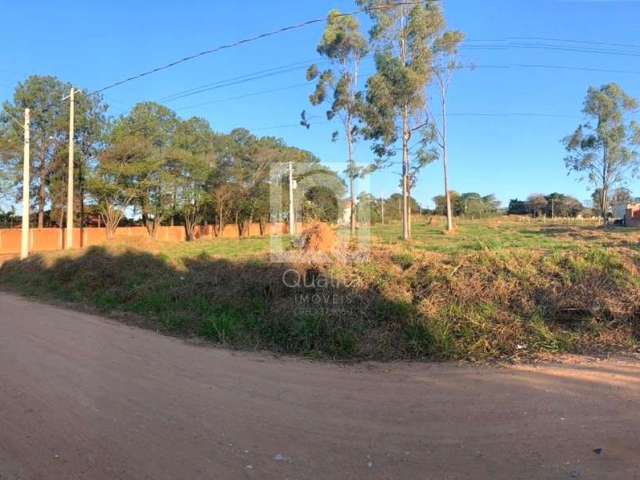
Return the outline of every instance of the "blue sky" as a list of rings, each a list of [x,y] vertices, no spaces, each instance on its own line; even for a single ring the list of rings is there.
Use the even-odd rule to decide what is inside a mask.
[[[450,93],[451,188],[463,192],[495,193],[503,202],[535,192],[563,191],[586,201],[591,188],[567,175],[563,162],[564,150],[559,141],[582,121],[582,103],[587,87],[616,81],[630,94],[640,99],[640,41],[637,37],[640,1],[488,0],[444,0],[445,13],[450,28],[464,30],[469,41],[462,53],[464,61],[478,68],[457,74]],[[31,74],[53,74],[84,89],[93,90],[136,73],[215,46],[303,20],[324,16],[333,7],[347,12],[356,9],[351,1],[246,0],[242,2],[202,1],[125,1],[94,2],[33,0],[29,2],[0,0],[3,22],[0,37],[0,102],[11,97],[15,83]],[[342,142],[330,143],[331,132],[338,127],[320,120],[308,131],[297,125],[302,108],[314,115],[323,116],[323,108],[312,109],[306,100],[313,87],[304,85],[304,66],[318,59],[315,48],[323,27],[318,25],[208,56],[104,93],[114,115],[124,113],[139,100],[158,100],[188,89],[276,67],[292,65],[291,71],[166,102],[183,117],[195,115],[208,119],[215,130],[225,131],[244,126],[257,134],[279,136],[292,145],[311,150],[328,164],[343,162],[346,151]],[[439,162],[424,169],[414,196],[424,205],[443,190],[441,166]],[[399,168],[395,166],[372,176],[364,183],[376,194],[390,195],[398,190]],[[358,157],[363,163],[373,158],[367,144],[358,146]],[[640,196],[640,181],[628,182],[633,192]],[[577,67],[593,70],[576,70],[550,67]],[[373,71],[370,63],[365,64],[365,72]],[[368,20],[361,16],[365,29]]]

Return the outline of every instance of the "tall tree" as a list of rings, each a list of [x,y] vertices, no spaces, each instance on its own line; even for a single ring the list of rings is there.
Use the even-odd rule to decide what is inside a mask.
[[[135,183],[132,179],[137,171],[136,162],[148,153],[148,145],[143,140],[126,144],[119,143],[109,147],[99,155],[98,163],[95,169],[89,174],[87,184],[89,193],[94,200],[102,222],[105,226],[107,239],[112,240],[115,236],[118,226],[125,216],[126,212],[138,194]]]
[[[248,234],[248,226],[258,214],[258,207],[264,206],[264,197],[268,192],[263,187],[264,183],[268,180],[270,169],[274,162],[287,161],[284,157],[288,147],[280,140],[270,137],[258,138],[245,129],[235,129],[229,135],[227,141],[222,144],[223,148],[218,154],[219,170],[220,179],[228,184],[233,194],[230,212],[241,236]]]
[[[78,189],[74,189],[79,207],[77,211],[80,218],[79,225],[84,226],[85,206],[85,199],[88,187],[88,179],[97,166],[98,162],[98,157],[104,149],[109,126],[109,119],[107,115],[108,107],[101,95],[97,94],[87,95],[82,92],[77,92],[75,96],[75,140],[76,147],[74,161],[76,165],[75,172]]]
[[[213,147],[213,133],[207,120],[194,117],[178,124],[172,140],[172,147],[167,155],[167,170],[170,174],[173,182],[174,208],[183,218],[187,240],[195,240],[195,230],[204,217],[204,210],[209,198],[206,186],[210,173],[214,168],[215,159]]]
[[[621,206],[625,207],[634,201],[632,193],[628,188],[624,187],[618,187],[611,192],[611,196],[610,201],[613,206]]]
[[[52,212],[58,212],[58,218],[63,215],[66,202],[66,187],[69,109],[68,101],[64,101],[63,97],[68,94],[71,84],[52,76],[30,76],[25,81],[18,84],[15,90],[13,100],[3,103],[3,120],[0,124],[0,137],[11,144],[22,141],[22,127],[14,119],[23,117],[24,108],[31,108],[32,183],[30,187],[36,204],[39,228],[45,226],[45,210],[48,205]],[[80,146],[76,151],[75,161],[80,168],[76,169],[80,181],[79,198],[84,196],[83,166],[96,156],[97,149],[101,142],[106,122],[106,114],[107,106],[100,95],[87,96],[79,93],[76,97],[76,125],[74,142]],[[21,170],[21,162],[15,161],[17,156],[21,154],[21,149],[14,149],[14,155],[5,159]]]
[[[527,200],[527,204],[529,211],[534,217],[538,217],[546,214],[547,204],[547,200],[544,194],[535,193],[528,196]]]
[[[453,216],[451,198],[449,190],[448,151],[448,120],[447,107],[449,90],[454,72],[462,67],[457,58],[459,47],[464,39],[464,33],[457,31],[448,31],[441,34],[432,45],[433,59],[432,70],[439,90],[440,106],[440,119],[438,123],[432,115],[432,121],[437,134],[437,142],[441,151],[443,164],[444,182],[444,187],[446,203],[447,231],[453,231]],[[444,21],[442,27],[444,28]]]
[[[18,185],[21,172],[21,159],[19,151],[20,146],[18,142],[21,138],[15,138],[11,139],[6,137],[0,133],[0,208],[6,207],[15,203],[16,197],[16,186]],[[17,122],[17,119],[12,119],[2,114],[5,112],[0,112],[0,132],[6,132],[6,123],[10,121]]]
[[[441,12],[435,1],[429,0],[409,4],[400,0],[357,0],[358,4],[364,7],[374,22],[370,37],[376,46],[376,74],[369,78],[367,85],[367,137],[379,141],[374,148],[379,155],[388,155],[393,151],[389,147],[400,139],[402,146],[402,195],[403,239],[410,239],[409,203],[411,166],[410,157],[410,142],[413,132],[424,126],[425,89],[431,79],[432,43],[442,29],[443,20]]]
[[[629,115],[639,107],[637,101],[625,93],[622,88],[614,83],[597,88],[590,87],[585,98],[583,113],[592,120],[580,125],[573,134],[563,140],[569,154],[565,160],[568,170],[584,175],[593,185],[600,189],[600,199],[599,204],[603,221],[608,222],[609,199],[611,190],[622,183],[628,176],[637,174],[639,163],[638,153],[635,148],[640,144],[640,127],[637,122],[629,119]]]
[[[361,34],[357,19],[353,16],[341,14],[334,9],[328,16],[326,28],[317,49],[318,53],[328,58],[335,68],[320,72],[315,64],[307,72],[307,80],[318,80],[315,92],[309,97],[313,106],[323,103],[327,97],[327,91],[330,87],[334,91],[331,106],[327,113],[327,117],[330,121],[337,116],[341,121],[344,131],[347,148],[347,167],[346,172],[349,182],[351,209],[350,227],[352,236],[356,230],[356,200],[355,183],[357,179],[372,170],[372,165],[366,168],[357,166],[354,151],[355,142],[360,132],[358,125],[361,114],[361,93],[358,89],[359,83],[360,65],[368,50],[367,40]],[[303,125],[309,126],[303,111]],[[334,142],[339,134],[335,132],[333,136]]]
[[[151,237],[155,237],[163,219],[172,212],[173,204],[174,171],[168,161],[173,144],[174,135],[179,122],[174,112],[164,106],[151,102],[138,103],[127,116],[122,117],[116,121],[109,139],[112,151],[128,163],[128,186],[135,194],[136,205],[140,210],[143,222]]]
[[[22,118],[25,107],[31,109],[32,186],[37,210],[38,228],[44,227],[45,221],[45,209],[50,198],[49,184],[51,177],[61,166],[61,149],[67,141],[68,123],[68,107],[62,99],[71,86],[52,76],[30,76],[25,81],[18,84],[15,90],[13,100],[3,103],[3,109],[6,113],[7,118]],[[22,128],[14,121],[3,122],[3,136],[15,140],[22,137]]]

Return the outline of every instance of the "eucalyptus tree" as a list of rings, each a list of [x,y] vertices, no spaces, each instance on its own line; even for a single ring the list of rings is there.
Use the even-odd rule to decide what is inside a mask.
[[[456,71],[463,67],[458,61],[457,57],[460,45],[464,39],[464,33],[457,31],[446,31],[435,40],[432,46],[433,56],[432,71],[438,87],[440,103],[439,122],[435,120],[435,115],[431,114],[433,126],[442,157],[444,178],[444,188],[446,205],[447,227],[448,232],[453,230],[453,214],[451,196],[449,191],[448,152],[448,120],[447,111],[448,95],[453,75]]]
[[[638,173],[639,161],[637,148],[640,144],[640,127],[637,122],[628,117],[638,109],[638,102],[624,92],[615,82],[598,88],[590,87],[585,98],[583,112],[590,120],[578,126],[574,133],[563,140],[569,154],[564,161],[568,170],[582,175],[599,190],[599,209],[605,223],[608,221],[609,200],[612,189],[621,184],[629,176],[634,176]]]
[[[410,2],[399,0],[357,0],[358,4],[365,8],[375,24],[370,32],[372,41],[376,46],[375,62],[377,72],[367,81],[366,137],[378,141],[375,150],[380,157],[394,153],[391,146],[400,139],[402,147],[402,197],[403,239],[410,239],[409,205],[411,173],[410,142],[414,132],[424,127],[425,91],[432,78],[433,43],[443,28],[444,19],[436,1]]]
[[[311,104],[315,106],[327,101],[328,89],[332,90],[331,105],[326,117],[331,120],[338,116],[343,127],[347,149],[347,166],[346,173],[349,183],[351,211],[350,224],[351,233],[356,234],[356,200],[355,183],[357,179],[373,170],[375,166],[359,167],[356,162],[354,151],[356,140],[360,133],[358,125],[361,115],[362,95],[359,89],[359,82],[361,62],[368,52],[368,42],[361,33],[357,19],[351,15],[344,15],[335,10],[329,12],[326,28],[317,49],[319,54],[327,57],[333,68],[320,72],[317,65],[312,65],[307,72],[307,80],[317,80],[316,90],[310,97]],[[303,111],[303,125],[309,126]],[[334,131],[333,140],[337,139],[339,133]]]

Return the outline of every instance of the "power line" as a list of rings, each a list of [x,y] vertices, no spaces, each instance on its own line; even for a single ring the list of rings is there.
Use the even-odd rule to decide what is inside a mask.
[[[297,30],[319,23],[326,22],[327,16],[308,20],[242,39],[231,43],[225,44],[191,55],[182,58],[146,71],[112,83],[107,85],[92,92],[89,94],[97,94],[135,80],[166,70],[201,57],[225,50],[234,48],[291,31]],[[364,13],[371,10],[381,10],[389,7],[383,6],[378,7],[369,7],[365,9],[361,9],[348,13],[339,14],[339,16],[352,16]],[[397,3],[393,6],[412,5],[418,5],[422,2],[404,2],[402,3]]]
[[[182,107],[175,108],[174,111],[180,111],[223,102],[240,99],[283,91],[286,91],[306,86],[307,87],[313,87],[312,82],[306,81],[308,82],[297,83],[281,87],[235,96],[216,99]],[[321,63],[327,63],[326,61]]]
[[[510,117],[553,118],[576,118],[576,115],[550,113],[538,112],[465,112],[455,112],[453,113],[449,113],[448,116],[457,117],[502,117],[506,118]],[[301,127],[300,123],[295,124],[285,124],[262,127],[251,129],[253,131],[268,130],[282,128],[288,128]],[[409,147],[411,152],[422,143],[418,141]],[[331,122],[327,120],[320,122],[316,122],[316,124],[326,124]],[[322,118],[321,116],[315,116],[309,117],[309,119]]]
[[[326,63],[326,61],[315,62],[307,61],[302,62],[296,62],[285,66],[275,67],[239,76],[202,85],[166,96],[159,99],[160,102],[174,101],[179,99],[225,87],[237,85],[252,81],[292,72],[305,68],[316,63]]]
[[[273,89],[259,91],[232,97],[222,98],[191,105],[176,108],[174,111],[178,112],[180,111],[197,108],[204,106],[236,100],[267,94],[283,91],[291,90],[297,88],[306,87],[310,86],[308,82],[304,82]]]
[[[510,69],[514,68],[537,69],[548,69],[569,70],[606,73],[612,73],[640,75],[640,71],[620,70],[586,67],[563,65],[537,64],[480,64],[476,65],[466,65],[461,67],[469,70],[482,69]],[[215,99],[194,104],[177,107],[173,110],[178,112],[215,104],[268,94],[295,89],[310,85],[308,81],[301,83],[297,83],[277,88],[264,90],[241,95],[234,96]],[[224,81],[215,83],[223,84]],[[220,85],[222,87],[228,85]],[[114,101],[112,103],[119,103]]]
[[[553,38],[547,37],[525,36],[515,36],[501,39],[485,40],[479,40],[475,39],[471,40],[467,40],[467,42],[499,42],[522,41],[536,41],[551,42],[568,43],[590,45],[617,47],[636,49],[640,49],[640,44],[617,43],[613,42],[594,41],[570,39]]]
[[[547,44],[529,44],[512,42],[507,40],[505,43],[490,44],[484,45],[463,45],[459,48],[471,50],[498,50],[521,49],[536,49],[552,51],[560,51],[580,53],[588,53],[606,55],[640,57],[640,51],[635,52],[620,50],[614,50],[591,48],[586,48]]]
[[[299,129],[303,125],[299,122],[295,124],[286,124],[270,126],[255,128],[251,129],[251,131],[257,131],[270,130],[282,128],[291,128],[298,127]],[[314,115],[307,118],[307,120],[311,120],[315,119],[324,118],[319,115]],[[328,120],[319,122],[315,122],[315,124],[327,124],[332,122]]]
[[[474,65],[464,66],[464,68],[473,69],[477,68],[480,69],[488,68],[503,69],[519,68],[542,69],[550,69],[567,70],[582,71],[600,73],[612,73],[623,74],[640,75],[640,71],[627,70],[607,69],[592,67],[573,66],[565,65],[539,64],[505,64],[501,65],[497,64],[485,64],[487,65],[480,64],[478,65]]]
[[[0,113],[5,114],[19,126],[20,126],[21,129],[24,130],[24,124],[23,126],[24,121],[19,119],[16,117],[10,112],[6,110],[4,110]]]
[[[523,112],[514,112],[496,113],[474,112],[462,112],[458,113],[449,113],[448,116],[459,116],[463,117],[466,116],[489,117],[534,117],[557,118],[574,118],[577,116],[575,115],[545,113]]]

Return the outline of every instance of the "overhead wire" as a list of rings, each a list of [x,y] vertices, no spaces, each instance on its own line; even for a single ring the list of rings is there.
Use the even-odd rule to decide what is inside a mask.
[[[620,49],[602,48],[591,47],[591,48],[559,44],[535,42],[529,43],[525,43],[506,38],[506,39],[492,41],[474,40],[469,40],[464,44],[460,46],[461,49],[472,50],[498,50],[521,49],[538,49],[552,51],[561,51],[579,53],[585,53],[605,55],[621,56],[640,57],[640,50],[634,51]]]
[[[466,41],[469,42],[494,42],[517,41],[539,41],[550,42],[567,43],[604,46],[628,48],[633,49],[640,49],[640,44],[634,44],[598,41],[593,41],[578,39],[566,39],[549,37],[527,36],[511,36],[500,39],[488,39],[490,40],[472,39]]]
[[[7,117],[14,121],[23,131],[24,129],[24,121],[19,119],[16,117],[10,112],[6,110],[3,110],[0,114],[1,115],[7,115]]]
[[[259,91],[231,97],[215,99],[195,104],[178,107],[172,110],[178,112],[201,107],[224,102],[238,100],[250,97],[291,90],[297,88],[306,87],[310,86],[308,82],[293,84],[277,88]]]
[[[222,80],[202,85],[166,96],[159,99],[160,102],[168,102],[222,88],[241,84],[292,72],[297,71],[315,64],[322,64],[328,62],[320,60],[315,62],[306,61],[293,63],[285,66],[275,67]]]
[[[221,45],[195,54],[189,55],[179,59],[109,84],[89,93],[91,94],[97,94],[133,81],[174,67],[193,60],[225,50],[234,48],[288,32],[301,29],[316,24],[326,22],[327,16],[311,19],[245,38],[226,44]],[[339,16],[352,16],[364,13],[370,10],[379,10],[389,8],[385,6],[369,7],[346,13],[340,13]],[[394,6],[411,5],[417,5],[422,2],[399,2]]]

